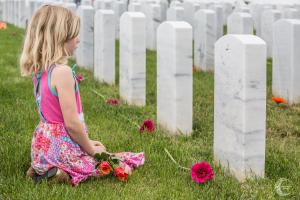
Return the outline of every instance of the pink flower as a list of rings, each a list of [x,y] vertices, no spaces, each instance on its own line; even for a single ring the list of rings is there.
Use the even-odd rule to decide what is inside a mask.
[[[82,75],[77,75],[75,76],[78,83],[83,82],[81,81],[85,80],[84,76]]]
[[[214,178],[214,174],[213,170],[210,164],[204,161],[202,161],[202,162],[194,164],[191,169],[191,176],[193,181],[197,183],[202,184]]]
[[[143,133],[146,127],[147,132],[150,133],[154,131],[155,130],[155,126],[153,121],[149,119],[146,119],[140,127],[140,133]]]
[[[118,106],[120,103],[121,102],[117,99],[112,98],[108,98],[106,102],[108,105],[114,106]]]

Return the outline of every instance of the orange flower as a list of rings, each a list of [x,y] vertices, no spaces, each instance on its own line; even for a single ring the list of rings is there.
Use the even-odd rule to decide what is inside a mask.
[[[287,102],[286,101],[284,98],[276,97],[272,97],[272,100],[278,104],[283,103]]]
[[[6,23],[2,22],[0,22],[0,29],[6,29],[7,27]]]
[[[104,175],[106,175],[110,174],[112,168],[111,167],[109,163],[105,161],[101,162],[101,163],[99,167],[100,172]]]

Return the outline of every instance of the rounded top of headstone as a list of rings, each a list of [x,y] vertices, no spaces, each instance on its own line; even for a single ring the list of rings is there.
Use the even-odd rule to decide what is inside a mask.
[[[98,9],[96,12],[97,15],[99,13],[104,14],[109,14],[114,15],[114,11],[110,9]]]
[[[243,12],[234,12],[228,17],[234,17],[239,16],[243,18],[252,18],[251,14]]]
[[[146,18],[145,14],[141,12],[124,12],[121,17],[120,19],[123,18],[129,18],[127,17],[132,18]]]
[[[176,29],[192,29],[192,26],[188,23],[184,21],[166,21],[162,23],[161,23],[158,28],[158,32],[160,28],[161,29],[167,29],[171,28]]]
[[[81,5],[77,8],[80,9],[89,10],[93,10],[94,8],[90,5]]]
[[[215,11],[211,9],[201,9],[196,12],[203,12],[204,13],[211,14],[215,13]]]
[[[282,12],[280,10],[274,9],[266,9],[268,10],[264,10],[263,13],[269,13],[267,14],[271,13],[276,14],[278,13],[281,14]]]
[[[222,37],[217,41],[215,45],[218,45],[220,43],[234,42],[235,41],[241,43],[243,45],[266,45],[266,42],[264,40],[257,36],[248,34],[228,34]]]
[[[298,19],[282,19],[278,20],[273,24],[277,26],[278,25],[282,24],[286,24],[299,25],[300,24],[300,20]]]

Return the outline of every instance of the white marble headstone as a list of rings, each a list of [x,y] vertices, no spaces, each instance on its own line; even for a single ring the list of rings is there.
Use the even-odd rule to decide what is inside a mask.
[[[230,2],[224,2],[222,3],[224,14],[224,24],[227,24],[227,19],[233,11],[233,4]]]
[[[254,25],[256,31],[256,35],[260,37],[261,35],[261,16],[264,10],[264,6],[265,6],[264,4],[260,4],[256,3],[256,4],[251,5],[251,10],[250,12],[253,19]]]
[[[248,178],[264,177],[265,161],[266,114],[266,45],[264,41],[257,36],[249,35],[226,35],[219,39],[215,46],[215,61],[214,106],[214,157],[215,163],[219,164],[230,171],[239,181],[243,181]]]
[[[142,12],[142,4],[137,2],[134,2],[130,3],[128,7],[128,11],[133,12]]]
[[[19,27],[24,28],[26,27],[26,22],[27,18],[26,7],[25,1],[20,1],[19,4],[18,10],[19,16],[18,14],[19,20]]]
[[[233,12],[228,18],[227,27],[227,33],[230,34],[253,34],[253,29],[254,23],[252,18],[250,14],[248,13]]]
[[[167,21],[183,21],[184,19],[184,8],[182,7],[170,7],[169,9],[168,7],[167,14]]]
[[[101,82],[105,82],[111,85],[115,85],[115,16],[113,10],[97,10],[96,12],[94,22],[95,20],[94,43],[94,77]]]
[[[287,8],[285,9],[284,9],[283,13],[283,17],[287,19],[300,19],[300,14],[297,9],[293,8]]]
[[[160,24],[162,21],[161,10],[161,6],[157,4],[151,4],[149,8],[148,7],[147,18],[147,24],[146,29],[147,27],[146,35],[147,33],[147,39],[146,43],[147,49],[152,50],[156,50],[156,41],[157,29]]]
[[[114,2],[114,9],[116,26],[115,30],[116,32],[116,36],[117,40],[119,38],[120,26],[120,18],[123,13],[126,12],[127,8],[125,3],[121,1],[118,1]]]
[[[192,55],[192,27],[187,22],[179,21],[168,21],[161,24],[158,29],[157,48],[157,122],[159,126],[166,129],[172,134],[179,134],[190,135],[192,131],[193,105],[192,106],[193,97]]]
[[[211,6],[211,9],[215,11],[216,15],[216,23],[217,35],[217,39],[218,39],[223,36],[224,20],[224,13],[223,6],[221,5],[215,5]]]
[[[68,9],[75,13],[76,13],[76,11],[77,7],[75,3],[64,3],[63,6]]]
[[[261,38],[266,42],[267,46],[267,54],[268,58],[271,58],[272,56],[273,36],[273,24],[282,17],[282,13],[278,10],[267,10],[263,12],[261,20]]]
[[[0,0],[0,20],[4,21],[4,16],[3,18],[4,12],[4,8],[5,4],[4,0]]]
[[[81,5],[86,6],[91,6],[92,5],[92,1],[90,0],[81,0]]]
[[[277,21],[274,25],[273,30],[273,65],[272,84],[272,88],[273,96],[285,98],[289,104],[295,104],[300,103],[300,20],[292,19],[282,19]]]
[[[146,18],[144,14],[140,12],[125,12],[120,19],[120,85],[119,83],[120,90],[120,94],[121,98],[131,105],[144,106],[146,103]]]
[[[77,12],[80,17],[81,23],[80,28],[80,32],[79,36],[80,38],[80,42],[76,51],[76,60],[78,65],[84,67],[88,69],[93,70],[94,52],[94,17],[95,11],[93,7],[91,6],[82,5],[78,7]]]
[[[195,22],[194,27],[195,25],[194,34],[194,65],[197,70],[209,71],[213,71],[214,69],[214,45],[217,39],[216,15],[216,13],[212,10],[202,9],[204,10],[198,10],[195,15]]]
[[[194,2],[190,1],[185,1],[183,2],[184,12],[184,18],[186,22],[188,22],[194,29],[194,17],[196,12],[200,9],[200,5]]]
[[[172,1],[170,4],[170,8],[175,7],[183,7],[183,5],[180,1],[176,0]]]

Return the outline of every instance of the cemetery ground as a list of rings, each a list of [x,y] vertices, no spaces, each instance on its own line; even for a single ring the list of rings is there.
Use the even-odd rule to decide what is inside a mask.
[[[84,75],[85,79],[80,85],[81,94],[86,120],[91,138],[99,140],[106,145],[108,151],[115,152],[124,151],[145,152],[146,158],[145,165],[134,172],[127,182],[119,182],[112,177],[90,179],[76,187],[65,185],[47,183],[35,184],[30,180],[26,179],[25,173],[30,164],[30,146],[33,131],[39,120],[33,95],[33,88],[31,78],[20,76],[18,62],[24,31],[9,24],[7,29],[0,31],[0,151],[0,199],[300,199],[300,105],[290,106],[286,109],[271,101],[271,78],[272,62],[268,61],[268,75],[266,153],[265,178],[240,183],[217,166],[213,164],[213,132],[214,78],[213,73],[195,72],[193,76],[193,127],[194,131],[191,137],[179,136],[169,136],[162,130],[157,129],[151,134],[145,133],[141,134],[135,123],[140,124],[145,120],[149,118],[156,121],[156,52],[147,51],[147,105],[142,108],[135,107],[124,104],[114,107],[107,105],[105,101],[91,90],[95,90],[106,98],[113,97],[118,98],[118,85],[113,87],[95,81],[91,72],[83,69],[77,69],[77,73]],[[191,167],[195,162],[205,160],[213,165],[215,176],[213,180],[202,185],[192,182],[189,172],[180,169],[166,156],[165,147],[182,166]],[[281,189],[287,197],[279,197],[276,187],[282,183]],[[284,182],[280,181],[282,177],[287,179]],[[118,67],[118,55],[116,55],[116,61]],[[118,54],[118,43],[116,50]]]

